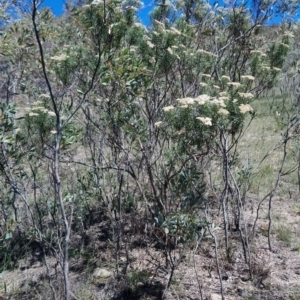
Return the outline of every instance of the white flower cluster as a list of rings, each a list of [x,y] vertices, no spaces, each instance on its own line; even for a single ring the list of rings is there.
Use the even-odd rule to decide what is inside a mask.
[[[206,94],[201,94],[203,95],[199,95],[196,99],[195,97],[195,103],[196,101],[199,105],[203,105],[210,100],[211,97],[210,96]]]
[[[212,119],[208,117],[196,117],[196,119],[201,121],[204,125],[211,126],[212,126]]]
[[[263,52],[259,50],[252,50],[251,49],[250,54],[257,54],[263,57],[264,57],[268,56]]]
[[[158,26],[160,28],[165,28],[165,24],[157,20],[154,20],[154,24]]]
[[[280,72],[282,70],[279,68],[275,67],[271,68],[277,72]]]
[[[284,37],[285,36],[289,37],[294,38],[294,34],[290,31],[288,31],[284,33]]]
[[[93,5],[99,5],[100,4],[104,2],[101,0],[95,0],[90,4]]]
[[[66,54],[62,54],[58,56],[55,56],[51,57],[51,60],[59,61],[63,61],[67,60],[69,56],[66,55]]]
[[[214,98],[211,102],[211,103],[216,105],[217,106],[225,108],[226,106],[224,102],[224,100],[228,100],[227,99],[226,97],[221,97],[219,98]]]
[[[154,48],[155,45],[151,42],[149,41],[147,41],[147,45],[151,48]]]
[[[159,122],[154,123],[155,128],[156,127],[160,127],[163,122],[161,121],[157,121]]]
[[[256,80],[255,79],[255,77],[251,75],[245,75],[241,76],[241,79],[252,81]]]
[[[39,116],[41,112],[42,113],[45,113],[49,115],[50,116],[56,116],[56,114],[52,111],[49,110],[42,106],[42,102],[41,101],[37,101],[32,104],[32,107],[25,107],[24,110],[29,114],[27,115],[31,117],[35,116]],[[41,94],[40,97],[46,97],[44,98],[51,97],[47,94]]]
[[[173,55],[173,50],[169,47],[168,46],[167,50],[169,53],[169,54]]]
[[[225,115],[229,115],[230,114],[229,111],[223,108],[221,108],[218,110],[218,114]]]
[[[224,80],[230,81],[230,77],[226,75],[223,75],[221,78]]]
[[[217,57],[217,55],[214,55],[216,54],[210,52],[203,49],[198,49],[197,52],[203,54],[214,57]]]
[[[280,45],[281,45],[286,48],[289,48],[289,45],[286,44],[281,42]]]
[[[181,32],[177,29],[173,27],[170,28],[170,29],[174,34],[181,35]]]
[[[239,107],[241,113],[244,114],[248,112],[252,112],[253,110],[253,108],[248,104],[241,104]]]
[[[41,94],[40,97],[50,99],[51,98],[49,94]]]
[[[195,100],[193,98],[189,97],[185,98],[177,99],[178,102],[182,105],[189,105],[194,104]]]
[[[251,93],[238,93],[240,97],[244,98],[245,99],[250,99],[254,98],[254,95]]]
[[[228,82],[227,85],[230,86],[235,87],[239,87],[242,85],[238,82]]]
[[[206,94],[202,94],[195,98],[187,97],[176,99],[179,105],[178,108],[187,108],[191,105],[197,104],[200,105],[204,105],[207,103],[218,106],[217,114],[225,116],[231,115],[230,114],[229,110],[226,109],[226,105],[225,101],[229,101],[228,93],[226,91],[222,91],[215,97],[210,96]],[[240,113],[244,114],[248,112],[252,112],[253,108],[248,104],[241,104],[237,107],[239,107]],[[195,118],[200,121],[207,126],[212,126],[212,118],[203,116],[199,116]],[[233,87],[239,87],[243,85],[239,82],[231,82],[229,76],[223,75],[222,79],[227,81],[227,85]],[[240,98],[246,99],[250,99],[255,98],[253,94],[249,92],[239,92],[238,94]],[[246,80],[251,82],[255,80],[255,77],[251,75],[244,75],[240,77],[242,80]],[[163,112],[168,112],[176,108],[172,105],[163,108]],[[163,121],[159,121],[154,124],[156,128],[157,127],[161,126],[162,122]],[[207,78],[211,78],[211,75],[207,74],[202,74],[203,77]],[[201,82],[199,86],[206,87],[207,83]],[[240,100],[236,99],[232,99],[232,103],[236,103]],[[218,90],[221,87],[213,85],[213,87]],[[171,48],[166,49],[171,53]],[[178,132],[178,134],[182,134],[182,132]]]
[[[167,106],[163,108],[163,111],[166,112],[170,111],[174,109],[174,106],[170,105],[171,106]]]

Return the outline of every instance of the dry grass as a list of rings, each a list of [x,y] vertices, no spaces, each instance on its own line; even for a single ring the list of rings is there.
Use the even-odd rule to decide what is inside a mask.
[[[256,112],[256,116],[241,139],[239,146],[240,162],[241,166],[251,166],[253,177],[251,183],[250,193],[255,195],[260,198],[267,194],[274,185],[283,156],[283,146],[277,148],[281,143],[284,130],[280,123],[280,119],[276,118],[276,113],[270,109],[271,101],[267,99],[261,99],[254,101],[252,105]],[[283,176],[278,191],[277,190],[278,195],[286,195],[298,189],[298,178],[296,172],[291,172],[290,174]],[[294,168],[297,162],[294,154],[295,146],[294,140],[291,140],[288,145],[288,153],[283,172],[286,173]]]
[[[224,245],[224,233],[222,227],[223,221],[213,200],[209,204],[210,221],[221,227],[215,231],[218,242],[218,252],[225,295],[227,300],[242,299],[300,299],[300,238],[298,234],[300,229],[299,220],[300,209],[297,177],[294,172],[283,177],[273,201],[273,224],[272,237],[274,252],[269,252],[267,245],[267,230],[268,226],[267,213],[268,208],[267,203],[262,203],[256,234],[250,237],[253,280],[249,280],[249,273],[248,266],[244,260],[243,251],[238,232],[230,231],[230,253],[226,252]],[[273,152],[261,163],[262,158],[280,142],[282,130],[280,125],[269,111],[269,102],[264,99],[253,102],[257,115],[243,136],[239,145],[240,153],[238,167],[251,171],[249,196],[246,201],[245,210],[245,224],[253,224],[259,200],[268,193],[274,185],[282,156],[282,149]],[[137,216],[135,216],[135,228],[128,229],[122,238],[129,250],[128,255],[122,250],[120,254],[120,261],[125,262],[129,258],[127,269],[129,283],[136,299],[160,299],[170,271],[170,266],[166,266],[163,251],[154,247],[156,241],[144,235],[144,229],[139,231]],[[188,248],[181,245],[171,254],[178,259],[171,286],[166,295],[166,300],[181,299],[200,299],[199,284],[200,283],[204,299],[209,299],[212,293],[220,294],[220,282],[215,262],[214,242],[207,236],[199,246],[198,250],[193,255],[193,248]],[[77,299],[84,300],[101,299],[99,292],[103,287],[96,284],[92,279],[93,266],[113,269],[115,262],[115,254],[112,242],[102,238],[107,224],[97,224],[84,233],[91,243],[85,246],[89,254],[93,256],[90,260],[90,264],[83,263],[77,270],[71,270],[71,284]],[[15,285],[8,285],[7,293],[11,295],[25,295],[22,299],[26,299],[26,293],[33,299],[51,299],[50,289],[46,281],[43,283],[44,289],[37,289],[33,295],[28,287],[33,286],[45,275],[44,269],[29,267],[26,272],[19,270],[5,274],[5,279],[0,278],[0,292],[4,293],[4,283],[12,281]],[[295,164],[295,157],[289,153],[286,164],[286,171]],[[292,142],[288,151],[292,150]],[[47,293],[47,297],[41,293]]]

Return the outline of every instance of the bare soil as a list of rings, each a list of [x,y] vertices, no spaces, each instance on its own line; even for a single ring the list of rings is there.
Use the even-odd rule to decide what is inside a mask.
[[[172,257],[176,257],[174,272],[170,287],[166,289],[171,270],[170,264],[166,265],[166,259],[162,247],[164,243],[157,235],[146,234],[142,217],[139,221],[135,213],[136,223],[135,228],[126,227],[126,218],[133,218],[129,215],[123,217],[125,223],[119,260],[119,275],[116,274],[115,251],[114,244],[111,240],[111,226],[107,220],[95,224],[82,235],[77,235],[72,239],[75,246],[82,249],[81,254],[70,259],[70,277],[73,299],[164,299],[217,299],[220,294],[220,280],[216,265],[215,244],[208,234],[197,247],[194,243],[189,246],[179,245],[171,253]],[[300,240],[298,235],[300,227],[299,218],[300,201],[295,197],[288,197],[284,199],[278,197],[273,201],[272,253],[268,248],[268,243],[266,234],[268,225],[267,212],[267,202],[262,204],[254,236],[251,232],[256,214],[257,200],[248,198],[248,203],[245,207],[245,222],[248,226],[251,247],[252,279],[250,277],[249,268],[244,259],[243,248],[240,241],[239,232],[231,228],[230,233],[230,252],[225,251],[224,232],[221,218],[217,207],[211,210],[210,221],[214,223],[218,229],[214,230],[218,243],[217,250],[225,299],[231,300],[236,299],[300,299]],[[19,267],[12,271],[6,271],[0,275],[1,299],[53,299],[45,266],[42,261],[31,259],[19,261]],[[58,291],[58,299],[62,299],[60,267],[52,256],[47,259],[53,284]],[[103,279],[95,278],[93,274],[96,268],[103,268],[113,273],[112,277]]]

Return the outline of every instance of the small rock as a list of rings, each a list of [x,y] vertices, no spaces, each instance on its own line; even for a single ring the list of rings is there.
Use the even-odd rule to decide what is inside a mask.
[[[229,276],[227,274],[223,274],[222,276],[222,280],[226,280],[225,281],[229,279]]]
[[[250,276],[244,277],[241,276],[240,279],[244,282],[246,282],[250,280]]]
[[[211,294],[211,300],[222,300],[222,296],[218,294]]]
[[[242,297],[247,297],[248,295],[248,294],[245,290],[245,289],[239,287],[238,289],[237,287],[237,294]]]
[[[140,288],[144,287],[144,283],[143,282],[139,282],[135,285],[139,288]]]
[[[96,278],[108,278],[112,276],[113,274],[113,273],[105,269],[101,268],[96,268],[93,274],[93,277]]]

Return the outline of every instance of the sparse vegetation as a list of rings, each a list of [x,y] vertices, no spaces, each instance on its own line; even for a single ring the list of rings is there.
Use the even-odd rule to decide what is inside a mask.
[[[291,15],[299,5],[297,0],[242,3],[234,2],[223,7],[198,0],[189,1],[157,2],[150,13],[151,25],[147,28],[138,20],[137,13],[142,4],[133,0],[69,1],[65,14],[57,19],[48,8],[40,9],[40,0],[21,1],[0,0],[0,189],[0,295],[10,299],[186,299],[188,294],[196,299],[207,299],[215,294],[223,299],[238,297],[245,299],[284,299],[297,295],[299,249],[300,242],[296,235],[300,183],[299,126],[299,24],[284,21],[276,26],[266,26],[269,19]],[[291,291],[286,291],[282,282],[288,280]]]
[[[291,228],[288,227],[288,226],[281,224],[279,224],[276,229],[276,233],[279,240],[283,241],[285,244],[289,246],[291,244],[292,240],[292,235]]]

